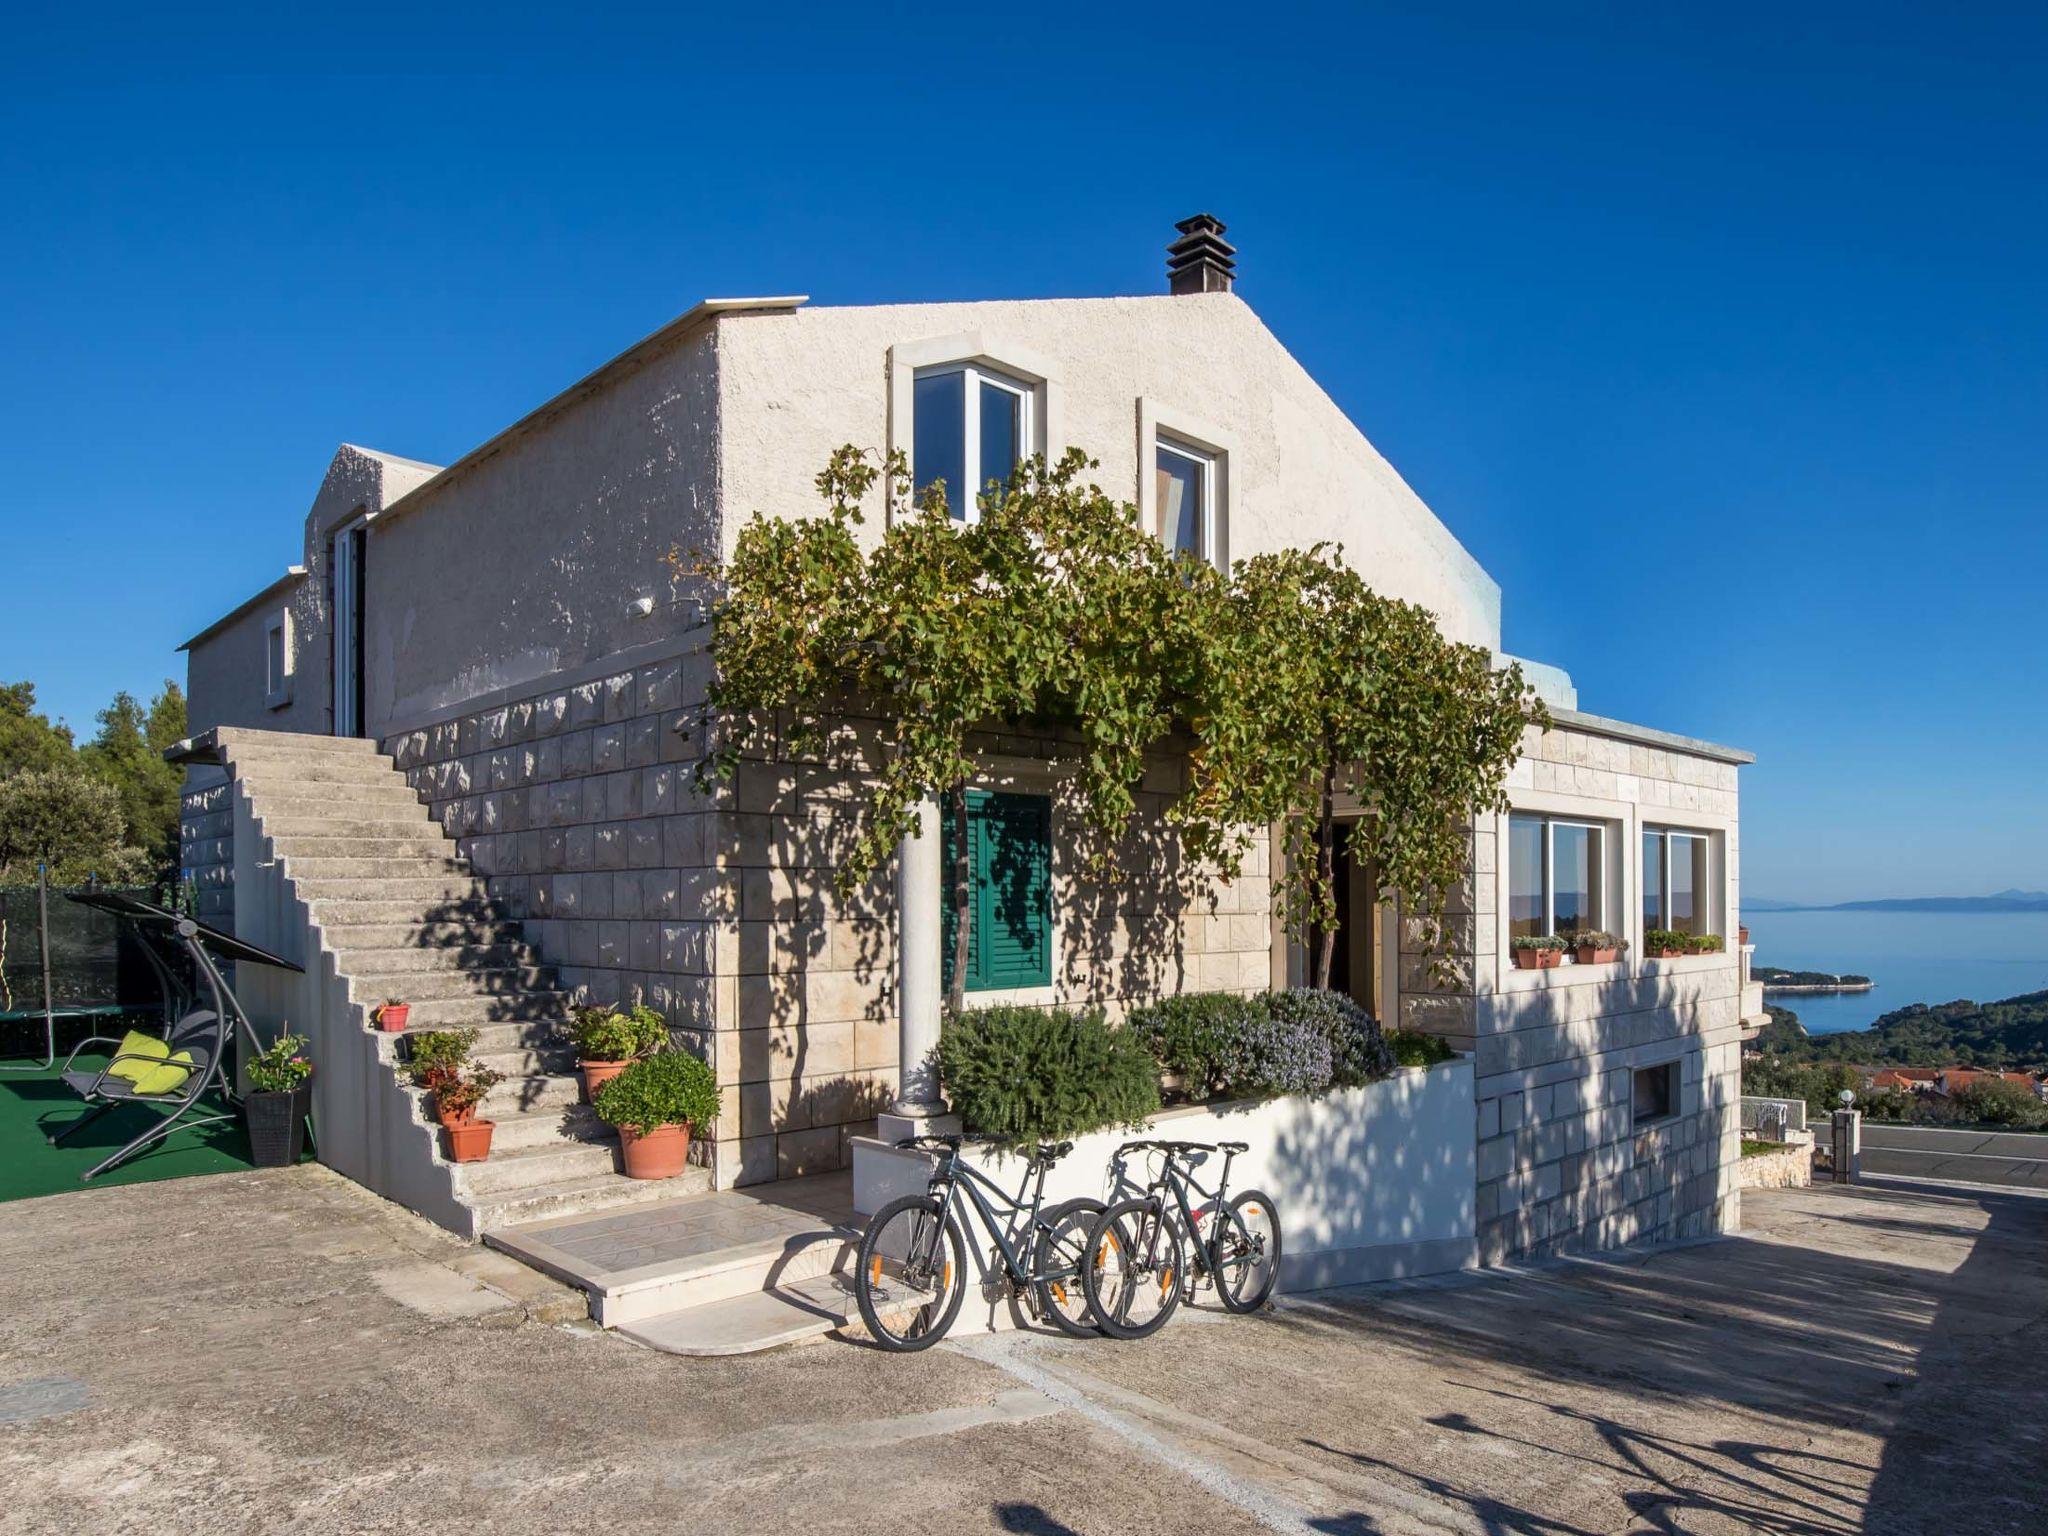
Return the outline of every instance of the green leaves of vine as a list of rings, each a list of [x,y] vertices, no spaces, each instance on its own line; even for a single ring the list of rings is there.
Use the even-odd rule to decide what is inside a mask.
[[[906,463],[844,447],[817,478],[827,514],[807,520],[753,518],[740,532],[713,615],[716,675],[706,712],[710,733],[696,782],[707,790],[752,753],[818,753],[836,716],[856,712],[882,721],[882,751],[870,770],[857,839],[836,873],[843,890],[869,878],[910,829],[916,803],[973,781],[980,769],[967,748],[971,732],[1009,725],[1061,729],[1077,745],[1065,766],[1093,867],[1113,874],[1116,842],[1134,814],[1146,755],[1179,728],[1189,737],[1190,786],[1169,812],[1189,853],[1233,878],[1257,830],[1281,826],[1287,858],[1275,900],[1297,935],[1332,923],[1328,842],[1337,797],[1354,795],[1369,814],[1352,845],[1441,937],[1446,895],[1463,879],[1472,817],[1499,807],[1524,726],[1547,718],[1515,667],[1496,672],[1486,651],[1446,641],[1425,609],[1374,594],[1331,546],[1252,557],[1226,577],[1206,564],[1174,555],[1139,525],[1135,510],[1082,479],[1095,465],[1076,449],[1051,466],[1034,458],[980,498],[977,522],[952,519],[941,487],[911,504]],[[889,517],[883,536],[864,548],[859,530],[878,485]]]

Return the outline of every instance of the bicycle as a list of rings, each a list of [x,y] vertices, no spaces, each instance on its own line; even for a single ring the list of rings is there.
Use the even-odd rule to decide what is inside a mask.
[[[878,1346],[897,1353],[925,1349],[944,1336],[956,1319],[966,1292],[965,1246],[958,1213],[963,1207],[975,1213],[993,1242],[992,1265],[999,1262],[1002,1282],[1012,1296],[1026,1296],[1035,1315],[1074,1337],[1097,1337],[1079,1270],[1092,1224],[1104,1202],[1086,1197],[1066,1201],[1041,1214],[1045,1178],[1052,1165],[1072,1150],[1072,1141],[1037,1145],[1014,1198],[961,1157],[959,1135],[908,1137],[897,1146],[939,1152],[925,1195],[904,1196],[884,1206],[870,1221],[859,1246],[856,1297],[861,1318]]]
[[[1139,1141],[1120,1146],[1111,1163],[1115,1187],[1134,1188],[1123,1168],[1131,1154],[1159,1154],[1161,1166],[1142,1194],[1106,1206],[1088,1234],[1083,1280],[1096,1324],[1111,1337],[1128,1340],[1147,1337],[1165,1324],[1197,1282],[1212,1284],[1227,1311],[1247,1313],[1266,1303],[1277,1281],[1283,1240],[1272,1198],[1255,1188],[1228,1196],[1230,1163],[1248,1144]],[[1193,1175],[1193,1165],[1220,1151],[1225,1161],[1215,1190],[1205,1190]],[[1190,1202],[1190,1191],[1204,1203],[1197,1207]],[[1192,1272],[1184,1247],[1193,1249]]]

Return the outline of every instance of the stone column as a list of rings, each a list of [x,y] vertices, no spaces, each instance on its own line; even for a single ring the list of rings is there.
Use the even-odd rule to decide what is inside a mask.
[[[897,903],[900,1088],[891,1113],[878,1118],[877,1138],[889,1142],[912,1134],[958,1131],[958,1122],[949,1113],[927,1059],[939,1040],[942,1014],[942,917],[945,895],[940,810],[936,800],[927,798],[916,807],[917,831],[902,842],[898,852]]]

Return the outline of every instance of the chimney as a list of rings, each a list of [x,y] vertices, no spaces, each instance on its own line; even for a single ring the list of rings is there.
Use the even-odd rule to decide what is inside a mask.
[[[1212,215],[1203,212],[1176,224],[1182,236],[1168,246],[1169,293],[1176,295],[1232,291],[1235,270],[1235,248],[1222,238],[1226,226]]]

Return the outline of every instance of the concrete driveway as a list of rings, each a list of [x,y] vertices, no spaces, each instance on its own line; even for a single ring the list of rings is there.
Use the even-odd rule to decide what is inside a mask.
[[[84,1192],[0,1207],[0,1532],[37,1532],[953,1532],[1607,1533],[1611,1532],[2040,1533],[2048,1444],[2048,1375],[2038,1365],[2048,1290],[2048,1199],[1897,1187],[1752,1195],[1746,1236],[1615,1263],[1576,1263],[1446,1287],[1328,1294],[1249,1320],[1195,1314],[1144,1345],[982,1338],[904,1359],[837,1342],[733,1361],[677,1361],[562,1322],[564,1297],[495,1256],[466,1249],[316,1167]]]

